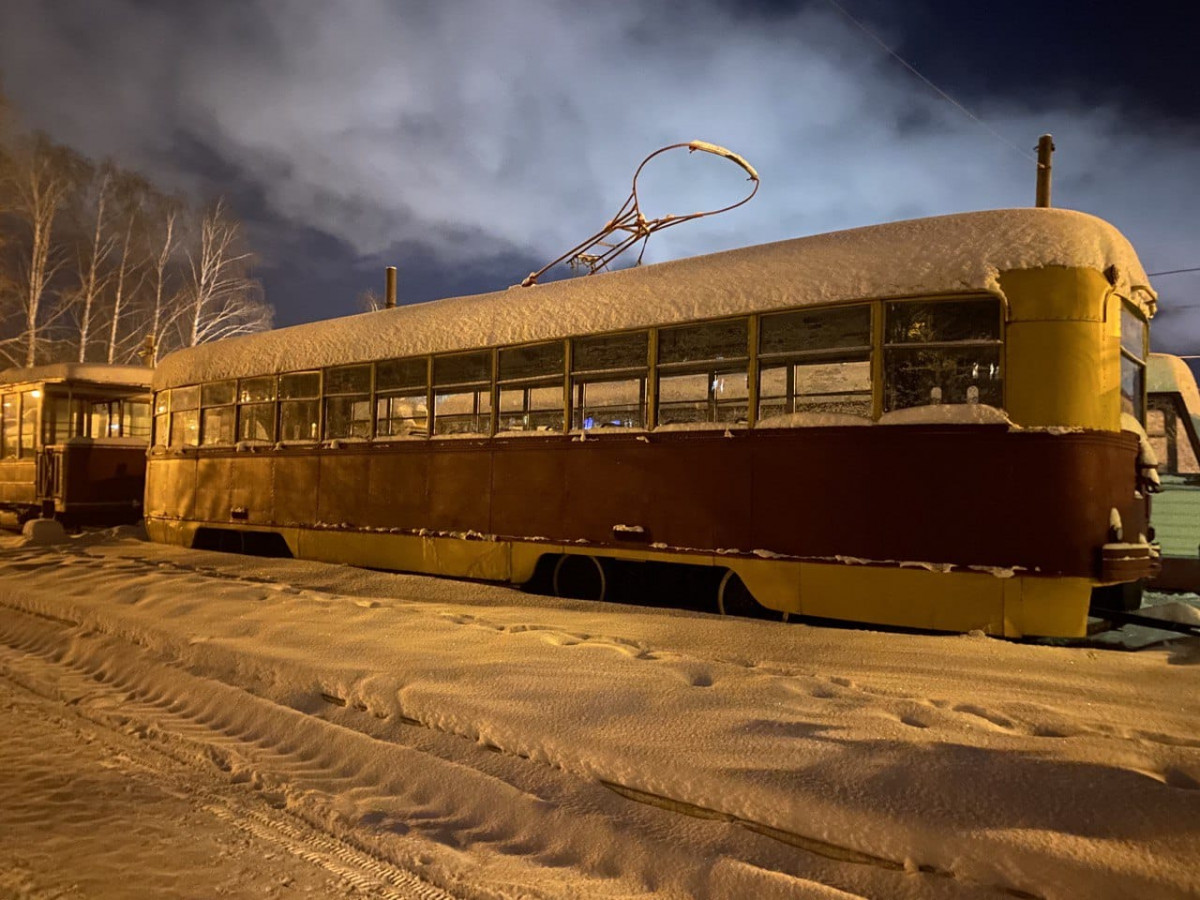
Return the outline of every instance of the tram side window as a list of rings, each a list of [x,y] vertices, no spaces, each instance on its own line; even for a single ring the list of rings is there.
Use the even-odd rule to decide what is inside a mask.
[[[146,439],[150,437],[151,426],[150,405],[146,400],[123,400],[121,434],[126,437]]]
[[[279,378],[280,418],[280,440],[286,442],[314,442],[320,439],[320,416],[319,401],[321,376],[318,371],[283,374]]]
[[[20,438],[21,456],[27,456],[33,455],[37,434],[41,393],[38,389],[20,393],[21,403],[21,421]]]
[[[15,459],[19,454],[19,395],[12,393],[4,393],[0,399],[2,406],[2,417],[0,417],[0,454],[6,459]]]
[[[87,402],[81,399],[62,396],[47,396],[44,401],[42,421],[42,445],[49,445],[66,442],[73,437],[84,436],[87,418]],[[149,420],[149,412],[147,403],[147,423]]]
[[[428,359],[424,357],[383,361],[376,364],[376,438],[423,438],[428,436],[429,427],[428,404]]]
[[[197,446],[199,442],[199,411],[200,391],[198,386],[176,388],[170,391],[170,445],[174,447]]]
[[[367,438],[371,436],[372,421],[370,392],[371,388],[371,370],[369,365],[357,365],[330,369],[325,371],[325,439]]]
[[[490,435],[492,416],[491,402],[492,355],[490,350],[433,358],[434,414],[434,435]]]
[[[169,391],[164,390],[156,393],[154,401],[154,446],[167,446],[170,432],[169,421]]]
[[[565,343],[559,341],[548,343],[500,350],[499,355],[499,419],[497,429],[498,433],[531,432],[554,433],[562,432],[565,419],[564,379]]]
[[[572,417],[571,428],[578,430],[625,428],[643,429],[647,427],[646,391],[648,372],[649,332],[641,332],[580,338],[572,341]]]
[[[834,414],[870,418],[872,413],[871,348],[871,311],[868,305],[764,315],[760,321],[759,349],[760,367],[758,420],[766,425],[783,424],[783,419],[795,414],[824,415]]]
[[[275,442],[276,388],[276,376],[264,376],[238,380],[238,442],[271,443]]]
[[[119,436],[120,428],[119,400],[96,400],[89,403],[89,435],[95,439],[100,439]]]
[[[1001,304],[996,297],[964,300],[934,301],[900,301],[885,303],[884,376],[884,411],[940,404],[984,404],[999,408],[1003,406],[1003,384],[1001,366]]]
[[[744,423],[748,420],[749,400],[748,361],[749,319],[733,320],[665,328],[659,330],[658,375],[658,425],[700,423]]]
[[[229,446],[236,442],[236,409],[237,385],[234,380],[204,384],[201,389],[201,443],[205,446]]]
[[[1141,422],[1145,423],[1145,381],[1147,346],[1147,324],[1128,304],[1123,304],[1121,319],[1121,392],[1122,412],[1128,413]]]

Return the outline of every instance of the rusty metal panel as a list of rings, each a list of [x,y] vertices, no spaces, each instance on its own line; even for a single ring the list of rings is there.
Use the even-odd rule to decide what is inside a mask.
[[[398,442],[371,455],[367,461],[368,479],[365,501],[365,514],[368,526],[417,530],[431,526],[427,487],[429,467],[429,450],[426,442]]]
[[[444,441],[430,445],[436,449],[431,453],[427,486],[430,527],[438,530],[463,532],[471,530],[487,533],[490,528],[490,505],[492,449],[486,445],[456,441]]]
[[[368,496],[369,469],[364,452],[354,448],[344,447],[321,454],[317,485],[317,522],[327,525],[363,526]]]
[[[230,520],[230,490],[233,461],[227,457],[201,457],[197,463],[197,483],[195,503],[195,517],[204,521],[225,522]]]
[[[492,490],[492,514],[490,532],[494,534],[552,538],[560,537],[566,533],[565,522],[567,475],[567,461],[570,450],[568,437],[548,438],[516,438],[497,442],[493,453]]]
[[[279,525],[311,524],[317,521],[320,460],[316,453],[290,451],[276,455],[273,473],[274,485],[272,521]]]
[[[270,524],[274,510],[274,454],[246,452],[233,457],[238,475],[232,481],[229,500],[231,520],[253,524]]]

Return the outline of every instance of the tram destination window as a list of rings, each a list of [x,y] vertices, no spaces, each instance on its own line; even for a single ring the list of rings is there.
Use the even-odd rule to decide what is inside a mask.
[[[658,421],[659,426],[709,423],[735,424],[748,422],[749,405],[748,354],[749,319],[739,319],[665,328],[659,330],[658,375]]]
[[[279,377],[280,419],[280,440],[284,442],[314,442],[319,440],[320,417],[319,400],[321,381],[320,372],[285,373]]]
[[[1123,304],[1121,318],[1121,394],[1122,412],[1130,414],[1140,422],[1145,423],[1145,394],[1147,339],[1147,324],[1129,304]]]
[[[429,428],[428,405],[428,374],[429,364],[426,356],[407,359],[380,361],[376,366],[376,437],[381,438],[425,438],[428,434]]]
[[[274,375],[240,380],[238,386],[238,440],[242,442],[257,443],[273,443],[275,439],[276,391],[276,379]]]
[[[577,430],[630,429],[644,429],[647,425],[646,392],[648,372],[649,332],[642,331],[628,334],[604,335],[573,339],[572,345],[572,428]]]
[[[941,404],[984,404],[999,408],[1003,406],[1001,322],[1001,303],[995,298],[939,301],[898,301],[885,304],[884,389],[884,411]]]
[[[492,415],[491,402],[492,354],[490,350],[433,358],[434,410],[434,434],[440,436],[464,435],[477,436],[490,436]]]
[[[371,438],[372,421],[370,392],[371,388],[371,368],[368,364],[327,369],[325,373],[325,439]]]
[[[807,416],[848,416],[870,419],[872,412],[871,345],[871,311],[868,305],[763,315],[760,321],[759,349],[760,367],[758,419],[767,426],[787,424],[790,417],[800,414]]]
[[[563,382],[565,361],[565,344],[561,341],[500,350],[498,363],[499,401],[498,433],[536,432],[543,433],[558,433],[563,430],[565,405]]]

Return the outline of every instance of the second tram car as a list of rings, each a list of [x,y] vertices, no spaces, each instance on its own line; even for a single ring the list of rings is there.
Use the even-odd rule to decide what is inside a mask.
[[[1147,432],[1157,460],[1162,491],[1154,499],[1154,525],[1162,559],[1162,571],[1153,579],[1152,586],[1161,589],[1200,592],[1200,395],[1194,375],[1184,360],[1169,354],[1151,353],[1147,372]]]
[[[800,616],[1018,637],[1084,635],[1093,595],[1106,599],[1155,571],[1158,555],[1149,541],[1149,462],[1144,437],[1148,324],[1156,302],[1132,247],[1110,224],[1079,212],[1037,208],[981,212],[891,223],[484,295],[448,299],[274,331],[177,352],[162,360],[155,375],[154,439],[149,457],[146,521],[152,539],[189,546],[267,551],[364,566],[520,583],[543,577],[562,595],[602,598],[613,574],[672,565],[707,574],[717,609],[749,606]]]
[[[129,524],[141,520],[147,453],[151,429],[150,396],[151,369],[144,367],[101,364],[59,363],[0,371],[0,521],[17,525],[37,516],[56,517],[69,526]]]

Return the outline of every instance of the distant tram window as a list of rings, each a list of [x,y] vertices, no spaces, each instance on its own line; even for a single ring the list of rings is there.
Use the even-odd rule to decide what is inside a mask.
[[[370,392],[371,386],[371,370],[369,365],[358,365],[325,370],[325,439],[371,438],[372,421]]]
[[[434,404],[434,435],[471,435],[486,436],[491,433],[491,386],[492,354],[491,350],[433,358]]]
[[[563,384],[566,347],[562,341],[550,343],[500,350],[498,363],[499,399],[499,417],[497,429],[499,433],[530,432],[556,433],[563,430],[565,405]]]
[[[760,322],[759,351],[760,357],[759,422],[768,425],[785,423],[785,418],[796,414],[817,415],[834,414],[870,418],[872,413],[871,349],[872,343],[870,306],[857,306],[822,310],[808,310],[763,316]]]
[[[238,384],[238,438],[239,442],[260,443],[273,443],[275,439],[276,381],[275,376],[241,379]]]
[[[1121,392],[1122,412],[1128,413],[1141,422],[1145,423],[1145,383],[1147,344],[1147,324],[1130,305],[1123,303],[1121,318]]]
[[[658,375],[658,425],[703,423],[743,423],[748,421],[749,383],[748,379],[749,319],[742,319],[668,328],[659,330]]]
[[[2,428],[2,438],[0,438],[3,458],[16,458],[19,453],[19,395],[12,393],[7,393],[2,396],[2,420],[0,424]]]
[[[122,436],[145,440],[150,437],[151,425],[150,404],[143,400],[124,400],[122,416]]]
[[[39,410],[41,391],[37,390],[21,392],[21,433],[20,440],[22,457],[33,455],[38,427]]]
[[[321,377],[319,372],[305,372],[281,375],[279,381],[280,413],[280,441],[313,442],[320,439],[319,400]]]
[[[203,385],[201,389],[201,445],[208,446],[231,445],[235,443],[236,427],[236,408],[234,404],[237,393],[237,383],[231,380]]]
[[[1003,385],[1001,367],[1001,305],[997,298],[942,301],[900,301],[885,303],[884,411],[940,404],[987,404],[998,408],[1003,406]]]
[[[170,392],[170,445],[174,447],[197,446],[199,442],[199,410],[200,392],[198,386],[176,388]]]
[[[376,365],[376,437],[381,438],[423,438],[428,436],[429,427],[428,406],[428,357],[382,361]]]
[[[626,428],[644,429],[647,425],[646,392],[648,372],[649,332],[638,332],[630,334],[608,335],[572,340],[572,428],[579,430]]]

